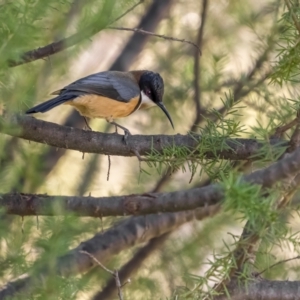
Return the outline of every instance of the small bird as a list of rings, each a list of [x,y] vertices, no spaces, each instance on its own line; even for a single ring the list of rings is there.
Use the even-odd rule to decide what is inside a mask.
[[[26,114],[38,113],[39,112],[44,113],[59,105],[64,104],[74,106],[85,119],[87,125],[86,117],[91,118],[104,118],[110,123],[124,130],[125,136],[125,143],[127,137],[130,133],[128,129],[114,122],[115,119],[129,116],[138,109],[145,109],[156,105],[161,108],[169,120],[174,129],[174,126],[171,118],[167,110],[162,101],[164,90],[164,83],[162,77],[157,73],[146,70],[137,70],[128,72],[114,71],[108,71],[96,73],[80,79],[51,94],[58,96],[40,104],[26,111]]]

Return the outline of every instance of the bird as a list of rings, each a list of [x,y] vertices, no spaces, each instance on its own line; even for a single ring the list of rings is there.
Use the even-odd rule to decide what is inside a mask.
[[[157,105],[165,114],[174,129],[174,125],[171,117],[163,103],[164,85],[163,79],[160,74],[147,70],[135,70],[127,72],[115,71],[107,71],[95,73],[77,80],[61,89],[51,93],[58,96],[37,105],[27,110],[25,114],[42,113],[46,112],[57,106],[64,104],[73,106],[84,118],[86,123],[89,128],[86,118],[103,118],[108,122],[116,126],[116,133],[119,126],[124,132],[124,139],[126,143],[127,136],[131,134],[129,130],[114,121],[116,119],[128,116],[140,109],[146,109]]]

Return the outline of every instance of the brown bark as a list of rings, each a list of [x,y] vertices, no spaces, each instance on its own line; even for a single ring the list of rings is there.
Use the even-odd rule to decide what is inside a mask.
[[[13,136],[40,143],[46,144],[57,148],[70,149],[86,153],[93,153],[122,156],[136,156],[137,151],[139,155],[144,156],[150,153],[154,150],[158,153],[162,153],[164,148],[169,147],[184,147],[193,150],[201,144],[201,135],[182,135],[178,134],[173,136],[163,135],[152,135],[148,136],[140,135],[132,135],[128,137],[126,145],[124,142],[123,135],[102,133],[101,132],[87,131],[71,127],[67,127],[26,116],[15,116],[8,121],[0,117],[0,132]],[[263,148],[263,143],[254,139],[247,139],[235,138],[237,139],[216,140],[216,145],[214,150],[203,153],[206,158],[221,158],[235,160],[248,160],[261,158],[259,151]],[[281,146],[288,146],[287,142],[281,141],[273,138],[270,142],[270,147]],[[195,150],[194,154],[197,155],[199,152]],[[17,127],[12,130],[12,126]]]

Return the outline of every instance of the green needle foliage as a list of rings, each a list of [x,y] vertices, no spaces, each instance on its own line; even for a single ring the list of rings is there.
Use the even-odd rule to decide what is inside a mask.
[[[218,153],[221,151],[230,149],[226,141],[227,139],[241,136],[245,131],[239,120],[240,115],[239,110],[241,108],[239,101],[234,101],[232,94],[225,94],[225,100],[221,99],[222,103],[226,109],[226,113],[222,114],[215,109],[209,110],[206,113],[211,117],[204,117],[205,125],[203,128],[199,127],[200,140],[198,146],[192,149],[182,146],[172,146],[164,148],[162,154],[154,149],[146,158],[147,165],[151,168],[155,168],[160,175],[165,167],[169,167],[172,173],[180,170],[183,172],[189,171],[192,179],[198,171],[200,175],[205,174],[212,180],[219,180],[221,174],[226,174],[231,169],[229,161],[218,158]],[[150,175],[152,175],[148,171],[141,167],[141,171]],[[208,159],[207,158],[207,152],[211,152],[213,157]],[[198,141],[193,132],[189,134]]]

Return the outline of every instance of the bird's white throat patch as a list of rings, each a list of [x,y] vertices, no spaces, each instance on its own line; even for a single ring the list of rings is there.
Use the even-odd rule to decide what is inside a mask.
[[[141,104],[139,108],[140,109],[145,109],[150,108],[156,105],[142,90],[141,94],[142,100],[141,99]]]

